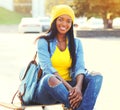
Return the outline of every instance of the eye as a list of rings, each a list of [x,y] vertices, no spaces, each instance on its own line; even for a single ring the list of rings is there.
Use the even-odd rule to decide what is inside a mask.
[[[72,24],[72,20],[67,20],[67,23]]]
[[[60,17],[59,16],[58,21],[62,22],[64,20]]]
[[[57,21],[62,22],[66,22],[68,24],[72,24],[72,19],[60,17],[58,17]]]

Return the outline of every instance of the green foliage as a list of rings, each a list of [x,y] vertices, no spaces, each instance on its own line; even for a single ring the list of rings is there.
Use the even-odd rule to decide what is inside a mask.
[[[13,0],[14,2],[19,3],[25,3],[32,2],[32,0]]]
[[[109,23],[108,21],[112,20],[116,17],[120,17],[120,0],[73,0],[73,2],[72,6],[75,12],[76,17],[82,16],[86,16],[88,19],[93,16],[95,17],[99,17],[103,19],[104,23],[104,27],[107,28],[109,27]]]
[[[109,14],[110,15],[111,13],[112,18],[114,18],[118,16],[120,16],[120,0],[73,0],[73,9],[74,7],[76,17],[83,16],[87,16],[88,18],[92,16],[102,17],[103,18],[107,18]]]
[[[10,11],[6,9],[0,7],[0,24],[18,24],[20,21],[22,17],[25,17],[29,15],[24,15],[16,12]]]
[[[32,4],[32,0],[14,0],[14,10],[17,12],[27,14],[31,14]]]
[[[50,15],[52,7],[59,4],[66,4],[70,5],[73,0],[45,0],[45,4],[46,10],[45,10],[47,15]]]

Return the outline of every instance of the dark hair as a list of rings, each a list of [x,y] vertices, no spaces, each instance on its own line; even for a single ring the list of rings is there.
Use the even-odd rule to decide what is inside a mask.
[[[68,42],[69,47],[70,55],[72,59],[72,68],[74,68],[76,61],[75,47],[74,35],[73,32],[74,34],[73,29],[73,23],[70,29],[67,33],[67,34],[69,37],[69,44]],[[49,41],[50,40],[54,39],[58,32],[57,28],[56,27],[56,18],[51,25],[50,29],[47,31],[45,35],[42,35],[37,38],[37,40],[40,38],[44,38]]]

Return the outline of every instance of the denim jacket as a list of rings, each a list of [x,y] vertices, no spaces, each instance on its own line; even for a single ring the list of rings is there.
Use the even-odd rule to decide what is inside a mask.
[[[51,60],[51,57],[54,52],[56,48],[57,42],[56,37],[53,41],[52,39],[49,44],[50,48],[50,53],[48,50],[48,43],[45,39],[41,38],[43,39],[39,39],[37,45],[38,58],[38,62],[40,66],[43,71],[43,74],[49,74],[47,73],[52,74],[54,74],[56,72],[58,71],[52,66]],[[86,71],[84,61],[84,57],[82,44],[80,40],[76,38],[75,39],[76,55],[76,63],[74,69],[70,69],[70,75],[72,78],[76,78],[77,75],[82,74],[86,74]]]

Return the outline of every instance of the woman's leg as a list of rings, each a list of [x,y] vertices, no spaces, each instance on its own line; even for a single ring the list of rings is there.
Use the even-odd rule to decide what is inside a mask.
[[[89,74],[85,76],[83,83],[83,99],[78,109],[76,110],[93,110],[96,100],[102,84],[102,80],[103,78],[100,74],[96,74],[92,75],[93,74]]]
[[[69,103],[68,96],[69,92],[68,91],[61,81],[57,79],[54,75],[48,74],[44,76],[39,83],[37,88],[35,92],[34,99],[33,97],[33,102],[39,103],[42,104],[55,104],[57,102],[63,103],[66,107],[69,107]]]

